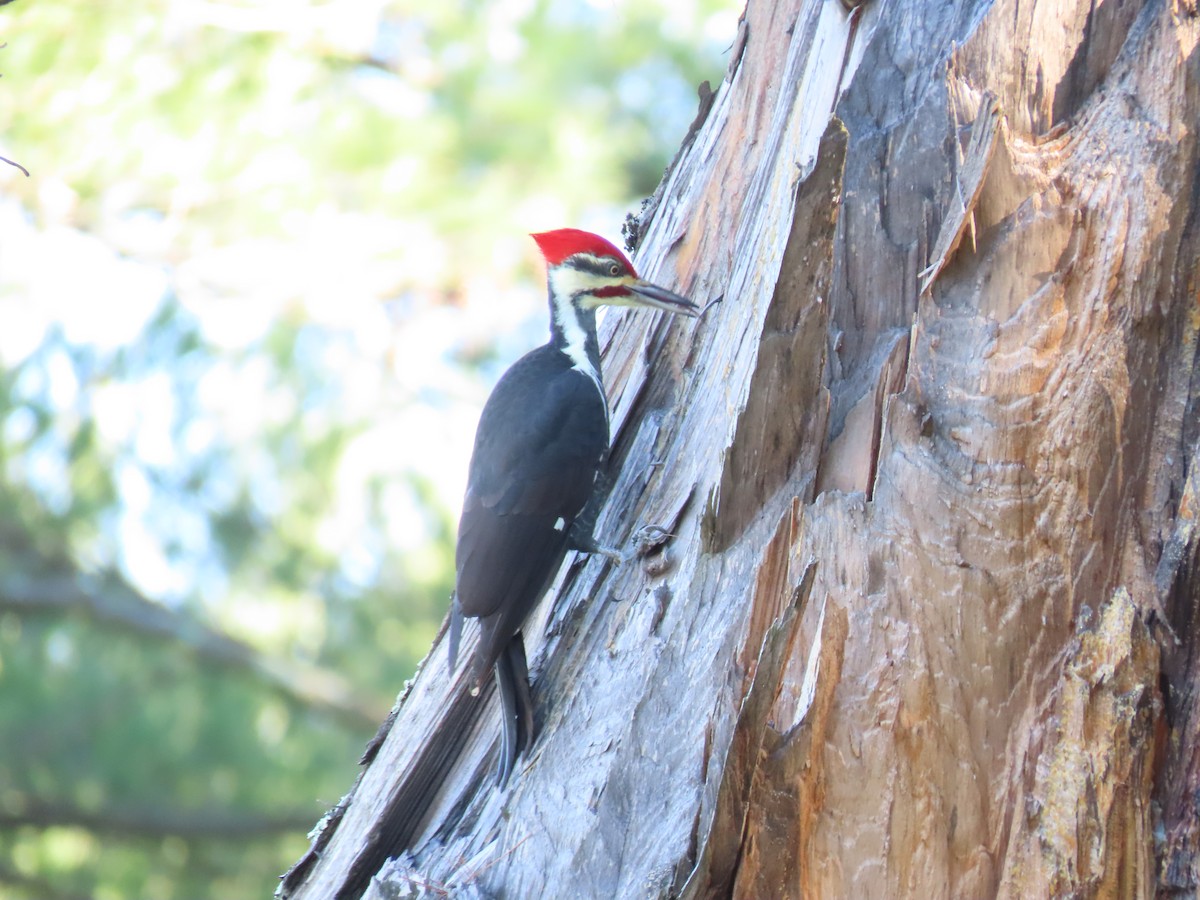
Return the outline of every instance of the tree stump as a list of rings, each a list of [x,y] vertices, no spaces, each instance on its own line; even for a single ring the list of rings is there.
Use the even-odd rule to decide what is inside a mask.
[[[724,296],[699,322],[633,313],[604,321],[604,373],[613,407],[612,485],[596,534],[615,545],[652,523],[665,529],[634,564],[570,559],[527,632],[540,734],[503,793],[494,790],[495,701],[464,694],[465,672],[447,673],[444,639],[435,645],[349,794],[279,891],[290,898],[443,896],[519,897],[968,898],[1194,896],[1200,879],[1200,700],[1198,693],[1200,459],[1197,141],[1200,19],[1193,0],[865,2],[750,0],[726,78],[665,179],[636,260],[649,278],[705,301]]]

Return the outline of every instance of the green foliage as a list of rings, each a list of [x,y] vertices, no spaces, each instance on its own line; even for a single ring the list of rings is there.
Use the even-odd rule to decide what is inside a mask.
[[[17,867],[35,871],[66,893],[84,895],[104,885],[121,897],[250,896],[263,893],[263,863],[279,868],[303,849],[302,831],[330,805],[353,776],[353,761],[361,742],[297,705],[264,694],[260,685],[213,670],[176,648],[148,645],[128,635],[114,634],[79,618],[18,618],[10,613],[0,623],[0,740],[7,749],[0,761],[0,794],[5,828],[0,829],[0,850]],[[221,891],[208,887],[214,864],[224,871]],[[65,840],[77,849],[64,857],[59,849]]]
[[[4,155],[22,161],[34,177],[0,166],[0,543],[0,895],[21,898],[262,897],[305,846],[303,834],[351,783],[359,749],[433,640],[452,586],[455,512],[439,474],[415,466],[412,450],[460,433],[430,423],[467,415],[511,348],[463,335],[478,281],[500,295],[532,275],[522,233],[572,223],[598,206],[617,228],[620,207],[651,191],[695,110],[694,84],[720,76],[719,50],[701,37],[707,17],[731,5],[717,0],[569,3],[529,0],[381,3],[67,2],[6,5],[0,15]]]
[[[327,204],[359,214],[412,220],[453,242],[456,258],[479,259],[496,235],[528,228],[529,204],[546,202],[567,214],[603,200],[620,203],[651,192],[695,109],[695,84],[720,73],[713,48],[702,43],[698,22],[732,3],[704,0],[693,3],[399,2],[385,4],[376,23],[354,23],[352,4],[285,5],[177,4],[156,0],[132,4],[73,2],[19,6],[8,15],[9,45],[2,60],[21,106],[38,114],[11,116],[5,134],[15,153],[38,173],[62,179],[78,197],[77,222],[103,229],[121,210],[152,209],[188,219],[175,252],[264,235],[294,236],[306,223],[294,213]],[[669,9],[691,5],[690,24],[668,37]],[[39,186],[12,184],[31,202]]]

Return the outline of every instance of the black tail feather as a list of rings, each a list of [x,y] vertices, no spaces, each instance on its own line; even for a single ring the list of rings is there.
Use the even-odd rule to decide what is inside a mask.
[[[517,757],[531,746],[534,728],[532,699],[528,676],[528,670],[522,635],[518,633],[508,643],[495,664],[495,678],[501,706],[501,736],[497,772],[497,783],[500,788],[505,786],[514,768]]]

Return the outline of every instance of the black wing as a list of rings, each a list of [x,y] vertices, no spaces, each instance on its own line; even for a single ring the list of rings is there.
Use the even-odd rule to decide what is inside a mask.
[[[481,618],[482,636],[474,666],[480,681],[541,597],[566,553],[569,527],[589,499],[608,443],[607,410],[598,385],[586,374],[572,368],[568,357],[546,346],[525,356],[503,376],[484,408],[476,438],[456,547],[456,606],[463,615]]]

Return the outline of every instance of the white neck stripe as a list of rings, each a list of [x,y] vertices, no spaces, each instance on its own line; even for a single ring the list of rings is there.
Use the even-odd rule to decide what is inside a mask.
[[[551,292],[553,299],[553,313],[557,328],[564,338],[565,344],[561,349],[573,363],[573,369],[582,372],[592,380],[600,394],[604,404],[606,419],[608,419],[608,407],[600,373],[589,357],[587,350],[587,333],[583,325],[579,320],[579,314],[571,299],[572,293],[567,285],[560,282],[571,280],[570,276],[562,277],[562,270],[550,269]]]

